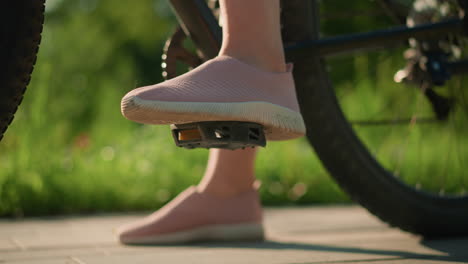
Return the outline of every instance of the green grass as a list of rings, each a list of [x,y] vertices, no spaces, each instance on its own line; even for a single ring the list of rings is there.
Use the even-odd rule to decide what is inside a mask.
[[[463,85],[466,81],[466,77],[455,77],[443,87],[434,87],[435,91],[440,95],[444,95],[456,102],[452,111],[447,120],[437,122],[431,104],[416,86],[393,83],[392,76],[399,65],[404,65],[404,61],[397,55],[403,53],[402,49],[393,51],[382,51],[339,61],[341,65],[350,61],[355,64],[355,68],[361,69],[371,68],[368,71],[359,71],[349,82],[337,87],[341,105],[348,119],[353,121],[366,120],[387,120],[393,122],[397,120],[409,120],[403,123],[396,124],[361,126],[355,124],[354,129],[376,159],[387,169],[406,183],[431,192],[443,192],[456,195],[465,194],[468,189],[468,180],[466,176],[465,164],[468,158],[468,142],[466,135],[468,128],[467,94]],[[375,59],[380,62],[373,68],[367,66]],[[420,122],[426,118],[433,119],[428,123]],[[414,123],[410,122],[413,117]]]
[[[12,216],[154,209],[162,205],[188,186],[197,183],[203,176],[208,150],[184,150],[176,147],[171,137],[169,127],[144,126],[125,120],[120,113],[120,99],[127,92],[135,87],[161,82],[161,56],[164,43],[176,25],[175,20],[165,1],[142,0],[137,2],[123,2],[118,5],[112,0],[87,1],[51,0],[48,4],[45,27],[38,62],[32,80],[19,111],[0,146],[0,215]],[[290,142],[269,143],[267,148],[260,150],[257,165],[257,176],[262,182],[261,195],[265,204],[348,202],[347,198],[331,180],[304,138]]]
[[[33,79],[14,121],[0,145],[0,216],[12,216],[145,210],[158,208],[188,186],[198,182],[204,172],[208,150],[181,150],[174,145],[168,126],[144,126],[125,120],[120,113],[120,99],[128,91],[135,87],[161,82],[161,54],[164,43],[176,24],[164,1],[143,0],[116,4],[114,0],[86,1],[50,0],[43,41]],[[376,157],[390,171],[397,172],[411,184],[422,184],[424,188],[437,191],[442,184],[449,192],[459,193],[468,186],[463,167],[467,157],[466,124],[466,112],[461,111],[450,120],[449,126],[416,126],[357,128],[358,133]],[[268,143],[267,148],[259,151],[256,172],[262,183],[261,196],[265,205],[349,202],[348,198],[331,179],[304,138],[292,141]],[[395,88],[392,77],[396,69],[404,66],[400,53],[360,56],[332,61],[330,68],[340,101],[349,119],[372,118],[377,112],[379,117],[392,117],[396,113],[412,113],[419,92],[413,88]],[[357,20],[346,25],[348,31],[373,23]],[[424,114],[430,113],[430,106],[424,101],[418,111]],[[341,29],[341,23],[337,26],[327,22],[326,27],[332,32]],[[454,82],[453,87],[461,87],[461,83]]]
[[[12,125],[0,145],[0,215],[13,216],[153,209],[162,205],[188,186],[197,183],[203,174],[208,150],[186,150],[177,148],[173,142],[168,126],[146,126],[133,123],[123,118],[120,113],[120,98],[129,90],[146,82],[161,82],[159,62],[153,62],[154,72],[149,81],[142,81],[145,77],[137,62],[131,59],[135,48],[121,50],[114,34],[99,26],[85,32],[84,40],[77,42],[77,36],[69,36],[68,31],[76,32],[91,25],[71,17],[66,24],[55,24],[52,20],[46,26],[38,62],[30,87]],[[261,192],[265,204],[348,202],[346,196],[336,187],[322,167],[304,138],[294,141],[278,143],[269,143],[267,148],[260,151],[257,166],[257,176],[263,182]],[[158,55],[147,55],[160,58],[161,47],[156,47]],[[81,20],[88,16],[82,14]]]
[[[49,115],[51,106],[54,102],[46,96],[49,79],[39,70],[18,115],[1,146],[0,160],[2,168],[0,175],[0,211],[2,215],[26,215],[150,209],[160,206],[188,186],[198,182],[203,173],[208,150],[186,150],[175,147],[167,126],[145,126],[133,124],[121,117],[118,106],[121,94],[110,89],[105,94],[99,95],[105,98],[94,112],[92,123],[86,125],[86,129],[78,133],[71,131],[74,120],[65,118],[67,114],[63,112],[63,118],[53,118],[53,114]],[[305,139],[300,139],[288,142],[269,143],[267,148],[260,150],[257,165],[258,178],[262,181],[262,198],[266,204],[342,202],[347,200],[326,174]]]

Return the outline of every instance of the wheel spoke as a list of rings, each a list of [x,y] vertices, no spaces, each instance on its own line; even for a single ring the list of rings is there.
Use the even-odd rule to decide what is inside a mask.
[[[389,119],[381,120],[358,120],[350,121],[351,124],[358,126],[372,126],[393,125],[408,125],[409,123],[428,124],[436,123],[440,123],[441,121],[435,118],[431,117],[420,118],[414,117],[410,117],[408,118]]]

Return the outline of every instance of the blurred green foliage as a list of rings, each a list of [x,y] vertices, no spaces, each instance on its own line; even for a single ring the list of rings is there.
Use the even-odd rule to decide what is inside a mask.
[[[177,25],[166,0],[48,0],[45,29],[37,65],[32,80],[16,118],[0,146],[0,216],[13,216],[157,209],[188,186],[197,183],[203,174],[208,150],[180,150],[173,144],[168,126],[145,126],[125,120],[120,113],[120,99],[127,92],[136,87],[161,82],[161,57],[164,43]],[[340,58],[331,58],[328,65],[340,102],[351,120],[376,116],[381,117],[403,109],[411,111],[419,100],[417,89],[405,87],[396,89],[392,79],[394,72],[405,65],[401,49]],[[349,200],[330,178],[304,138],[291,141],[269,143],[267,149],[260,149],[257,164],[257,176],[262,182],[261,194],[263,202],[268,205],[349,202]],[[375,128],[357,128],[358,133],[371,148],[377,159],[402,174],[419,176],[409,181],[413,184],[421,181],[420,176],[441,167],[439,163],[447,160],[437,158],[446,144],[442,140],[436,151],[422,148],[413,142],[420,142],[425,128],[418,129],[408,138],[408,125],[397,129]],[[373,1],[362,0],[354,1],[352,7],[343,9],[344,0],[328,0],[322,6],[323,35],[332,35],[387,27],[392,24]],[[422,113],[430,113],[430,106],[423,102]],[[441,135],[437,130],[429,137],[430,141]],[[457,165],[451,175],[458,175],[461,167]],[[447,129],[445,136],[449,137],[454,130]],[[430,154],[419,158],[422,150]],[[437,179],[434,183],[436,189],[441,180]],[[412,146],[409,152],[402,146]],[[400,160],[410,161],[401,166]],[[461,179],[457,178],[452,182],[459,183]]]
[[[164,43],[177,25],[166,0],[123,1],[119,0],[48,0],[46,20],[40,52],[32,81],[14,121],[0,146],[0,215],[12,216],[135,210],[147,210],[159,207],[188,186],[197,183],[203,174],[208,150],[179,150],[172,141],[169,128],[165,126],[145,126],[125,120],[120,113],[120,99],[127,92],[136,87],[161,82],[161,57]],[[260,151],[257,168],[259,179],[263,182],[262,195],[265,204],[276,204],[348,201],[342,192],[333,184],[304,139],[289,142],[271,143],[267,149]]]

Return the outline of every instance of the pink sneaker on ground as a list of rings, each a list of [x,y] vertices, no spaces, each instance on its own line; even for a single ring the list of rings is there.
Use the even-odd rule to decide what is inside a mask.
[[[123,115],[128,119],[136,122],[148,124],[179,124],[203,121],[244,121],[262,124],[265,129],[265,135],[268,140],[285,140],[300,137],[305,134],[305,125],[299,109],[292,72],[292,64],[288,64],[288,72],[280,73],[268,72],[260,69],[228,56],[220,56],[208,61],[191,71],[175,78],[156,85],[139,88],[128,93],[122,100],[121,107]]]
[[[192,186],[180,194],[176,198],[159,210],[139,221],[122,226],[117,231],[119,242],[126,244],[176,244],[203,241],[231,241],[264,240],[264,232],[262,222],[262,211],[257,191],[255,189],[230,198],[222,198],[199,192],[196,187]]]

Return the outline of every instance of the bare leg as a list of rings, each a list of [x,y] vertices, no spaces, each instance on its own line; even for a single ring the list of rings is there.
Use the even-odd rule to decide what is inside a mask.
[[[253,65],[270,71],[281,72],[285,72],[285,58],[281,36],[280,23],[280,5],[279,0],[221,0],[220,2],[223,21],[223,42],[220,54],[231,56]]]
[[[226,197],[235,195],[252,189],[252,187],[255,181],[255,174],[254,170],[255,165],[256,149],[247,148],[249,149],[230,151],[232,150],[211,149],[210,152],[207,168],[205,174],[198,187],[200,191],[209,193],[217,196]]]
[[[228,55],[268,71],[279,72],[285,72],[285,59],[280,30],[280,11],[279,0],[220,0],[223,22],[223,44],[219,55]],[[222,196],[230,196],[251,189],[255,180],[254,165],[257,150],[251,149],[231,151],[227,150],[211,149],[206,172],[199,186],[199,190]]]

